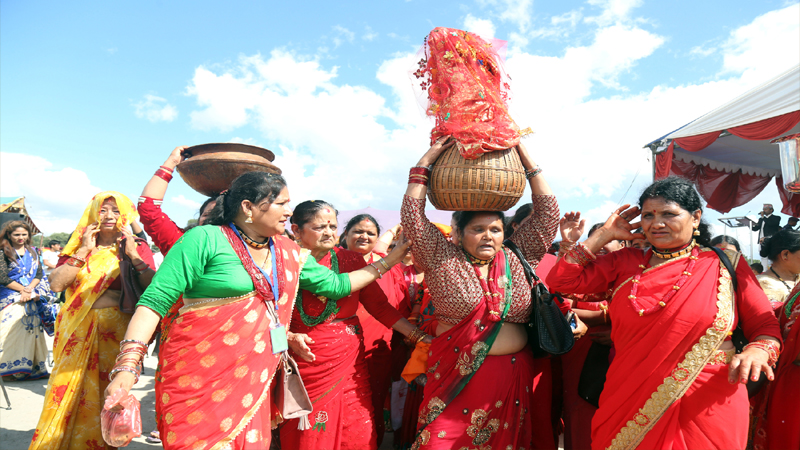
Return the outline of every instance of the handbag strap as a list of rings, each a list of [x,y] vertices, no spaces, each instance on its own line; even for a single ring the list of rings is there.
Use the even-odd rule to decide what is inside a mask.
[[[721,261],[728,271],[731,277],[734,293],[738,290],[738,286],[736,274],[734,267],[730,260],[723,250],[713,246],[711,248],[718,256]]]
[[[503,245],[514,253],[517,257],[522,265],[527,279],[530,285],[533,286],[540,281],[534,270],[527,261],[518,247],[514,242],[509,239],[504,241]]]

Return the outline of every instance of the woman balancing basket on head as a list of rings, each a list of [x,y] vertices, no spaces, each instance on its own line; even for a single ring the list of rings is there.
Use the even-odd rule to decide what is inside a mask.
[[[533,212],[511,238],[535,268],[555,237],[559,213],[556,200],[538,168],[519,141],[519,134],[504,105],[506,87],[495,48],[474,34],[438,27],[427,37],[425,57],[416,73],[430,93],[428,112],[438,120],[432,134],[433,145],[411,171],[401,212],[403,228],[412,242],[415,264],[424,270],[438,325],[428,354],[424,398],[418,420],[418,436],[412,448],[437,449],[472,448],[533,448],[532,399],[533,355],[527,348],[525,325],[531,312],[531,286],[527,281],[520,260],[503,246],[503,212],[517,201],[506,200],[513,195],[499,189],[514,186],[516,173],[523,182],[526,172],[532,189]],[[431,201],[440,208],[465,210],[457,224],[460,246],[448,241],[425,216],[425,197],[431,180]],[[433,181],[474,181],[474,186],[444,188]],[[503,166],[497,161],[510,156],[520,167]],[[450,169],[438,166],[457,157],[453,153],[464,155]],[[511,181],[506,185],[488,183],[504,178]],[[438,180],[438,170],[454,173]]]
[[[508,80],[501,63],[507,42],[498,40],[485,41],[475,34],[448,28],[435,28],[428,37],[420,53],[419,68],[413,74],[420,82],[422,94],[418,96],[428,116],[435,118],[435,125],[431,133],[431,144],[441,137],[451,136],[455,143],[440,156],[430,171],[430,202],[439,209],[459,211],[468,210],[505,211],[514,206],[522,196],[525,188],[525,170],[515,149],[522,136],[531,133],[529,128],[521,131],[509,114],[507,104],[510,95]]]

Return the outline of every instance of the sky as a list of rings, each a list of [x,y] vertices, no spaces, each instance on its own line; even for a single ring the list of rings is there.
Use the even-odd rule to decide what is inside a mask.
[[[4,0],[0,4],[0,197],[24,196],[33,219],[46,234],[73,229],[92,195],[101,190],[117,190],[135,200],[153,173],[176,146],[218,142],[241,142],[269,148],[287,179],[293,204],[310,199],[326,199],[342,211],[364,207],[399,210],[409,169],[427,149],[431,124],[416,102],[409,75],[424,37],[436,26],[457,28],[508,41],[506,69],[512,78],[510,112],[521,128],[531,127],[535,134],[523,140],[557,195],[562,211],[580,210],[590,223],[602,221],[621,203],[633,203],[652,180],[650,153],[641,147],[800,63],[800,2],[780,0],[643,1],[635,0],[544,1],[525,0],[326,2],[231,1],[58,2]],[[203,198],[176,175],[168,190],[163,208],[179,225],[194,217]],[[725,215],[756,213],[764,202],[781,204],[773,183],[752,202]],[[721,214],[706,210],[706,219],[715,224]],[[741,230],[732,233],[746,244],[750,236]]]

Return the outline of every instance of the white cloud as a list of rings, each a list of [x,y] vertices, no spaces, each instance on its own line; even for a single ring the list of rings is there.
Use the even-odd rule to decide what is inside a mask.
[[[782,9],[769,12],[758,17],[752,22],[733,31],[723,46],[725,50],[723,66],[727,73],[741,73],[745,77],[752,77],[762,79],[769,74],[777,75],[797,64],[800,53],[800,3],[796,3]]]
[[[361,38],[364,40],[368,41],[372,41],[377,38],[379,34],[373,30],[370,26],[366,26],[365,29],[364,33]]]
[[[145,94],[144,100],[134,103],[135,113],[138,118],[142,118],[152,122],[171,122],[177,117],[178,112],[176,107],[168,103],[166,99],[150,94]]]
[[[491,20],[478,18],[468,13],[463,22],[464,30],[475,33],[485,39],[493,38],[495,37],[496,29]]]
[[[55,170],[52,163],[41,157],[28,154],[0,152],[0,191],[4,197],[26,197],[26,206],[33,221],[46,235],[56,232],[71,232],[75,227],[90,199],[103,189],[93,186],[85,172],[69,167]]]
[[[713,80],[697,84],[655,86],[642,92],[629,92],[623,77],[663,46],[668,38],[641,28],[631,14],[638,1],[596,3],[606,9],[591,22],[598,24],[591,43],[567,47],[560,56],[542,56],[521,50],[511,51],[506,68],[513,77],[511,113],[521,127],[531,126],[537,134],[524,141],[536,161],[541,164],[565,210],[591,201],[597,211],[586,212],[590,220],[601,221],[638,173],[625,201],[634,201],[650,177],[649,153],[641,148],[646,142],[682,125],[758,84],[757,78],[728,72],[735,67],[744,75],[755,69],[736,57],[745,50],[791,60],[797,56],[784,54],[783,49],[747,32],[748,26],[732,31],[730,43],[722,52],[732,58]],[[367,206],[397,208],[402,197],[407,167],[414,164],[427,147],[431,123],[420,114],[408,75],[417,58],[413,53],[396,54],[382,62],[375,76],[392,90],[387,98],[364,86],[355,86],[337,80],[337,67],[325,68],[318,60],[306,58],[278,49],[266,57],[258,55],[243,57],[227,70],[199,67],[187,91],[196,98],[200,109],[191,113],[193,127],[228,131],[248,124],[279,144],[275,163],[285,171],[294,203],[311,198],[325,198],[343,210]],[[550,22],[570,27],[584,16],[577,12]],[[784,29],[774,42],[792,39],[791,30]],[[600,88],[618,90],[616,95],[597,97]]]
[[[495,15],[502,21],[512,23],[522,32],[526,32],[530,24],[533,10],[533,0],[478,0],[478,2],[484,6],[491,6],[494,10]]]
[[[712,46],[708,47],[700,46],[696,46],[691,48],[689,53],[694,56],[705,57],[709,56],[717,52],[719,48]]]
[[[187,198],[182,194],[175,197],[172,197],[171,200],[178,204],[193,210],[199,210],[201,203]]]
[[[588,0],[588,4],[599,7],[603,10],[599,16],[587,17],[584,20],[588,23],[595,23],[601,26],[605,26],[630,20],[630,16],[633,9],[637,8],[643,4],[643,0]]]
[[[338,47],[346,41],[352,43],[355,37],[355,33],[344,27],[340,25],[335,25],[332,29],[336,32],[336,36],[333,39],[334,47]]]

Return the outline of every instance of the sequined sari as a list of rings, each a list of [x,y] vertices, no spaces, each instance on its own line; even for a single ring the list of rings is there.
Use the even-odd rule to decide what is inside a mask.
[[[274,296],[265,278],[250,257],[244,243],[228,226],[222,226],[222,231],[252,278],[256,291],[239,297],[183,306],[161,347],[161,366],[156,381],[156,396],[159,432],[165,449],[269,449],[275,416],[271,395],[279,359],[271,350],[270,331],[271,320],[266,309],[272,307]],[[279,322],[288,325],[298,287],[299,275],[304,259],[297,246],[288,239],[279,236],[274,239],[279,285]]]
[[[504,309],[499,322],[489,317],[497,313],[483,300],[459,323],[435,338],[430,348],[429,365],[423,401],[418,420],[420,430],[412,449],[508,448],[530,448],[532,437],[530,384],[533,377],[533,355],[528,349],[509,355],[487,356],[508,312],[510,301],[500,302]],[[502,290],[503,280],[509,280],[504,274],[510,274],[507,255],[499,251],[490,266],[488,279],[498,281],[497,293],[501,297],[514,289],[508,284]]]

